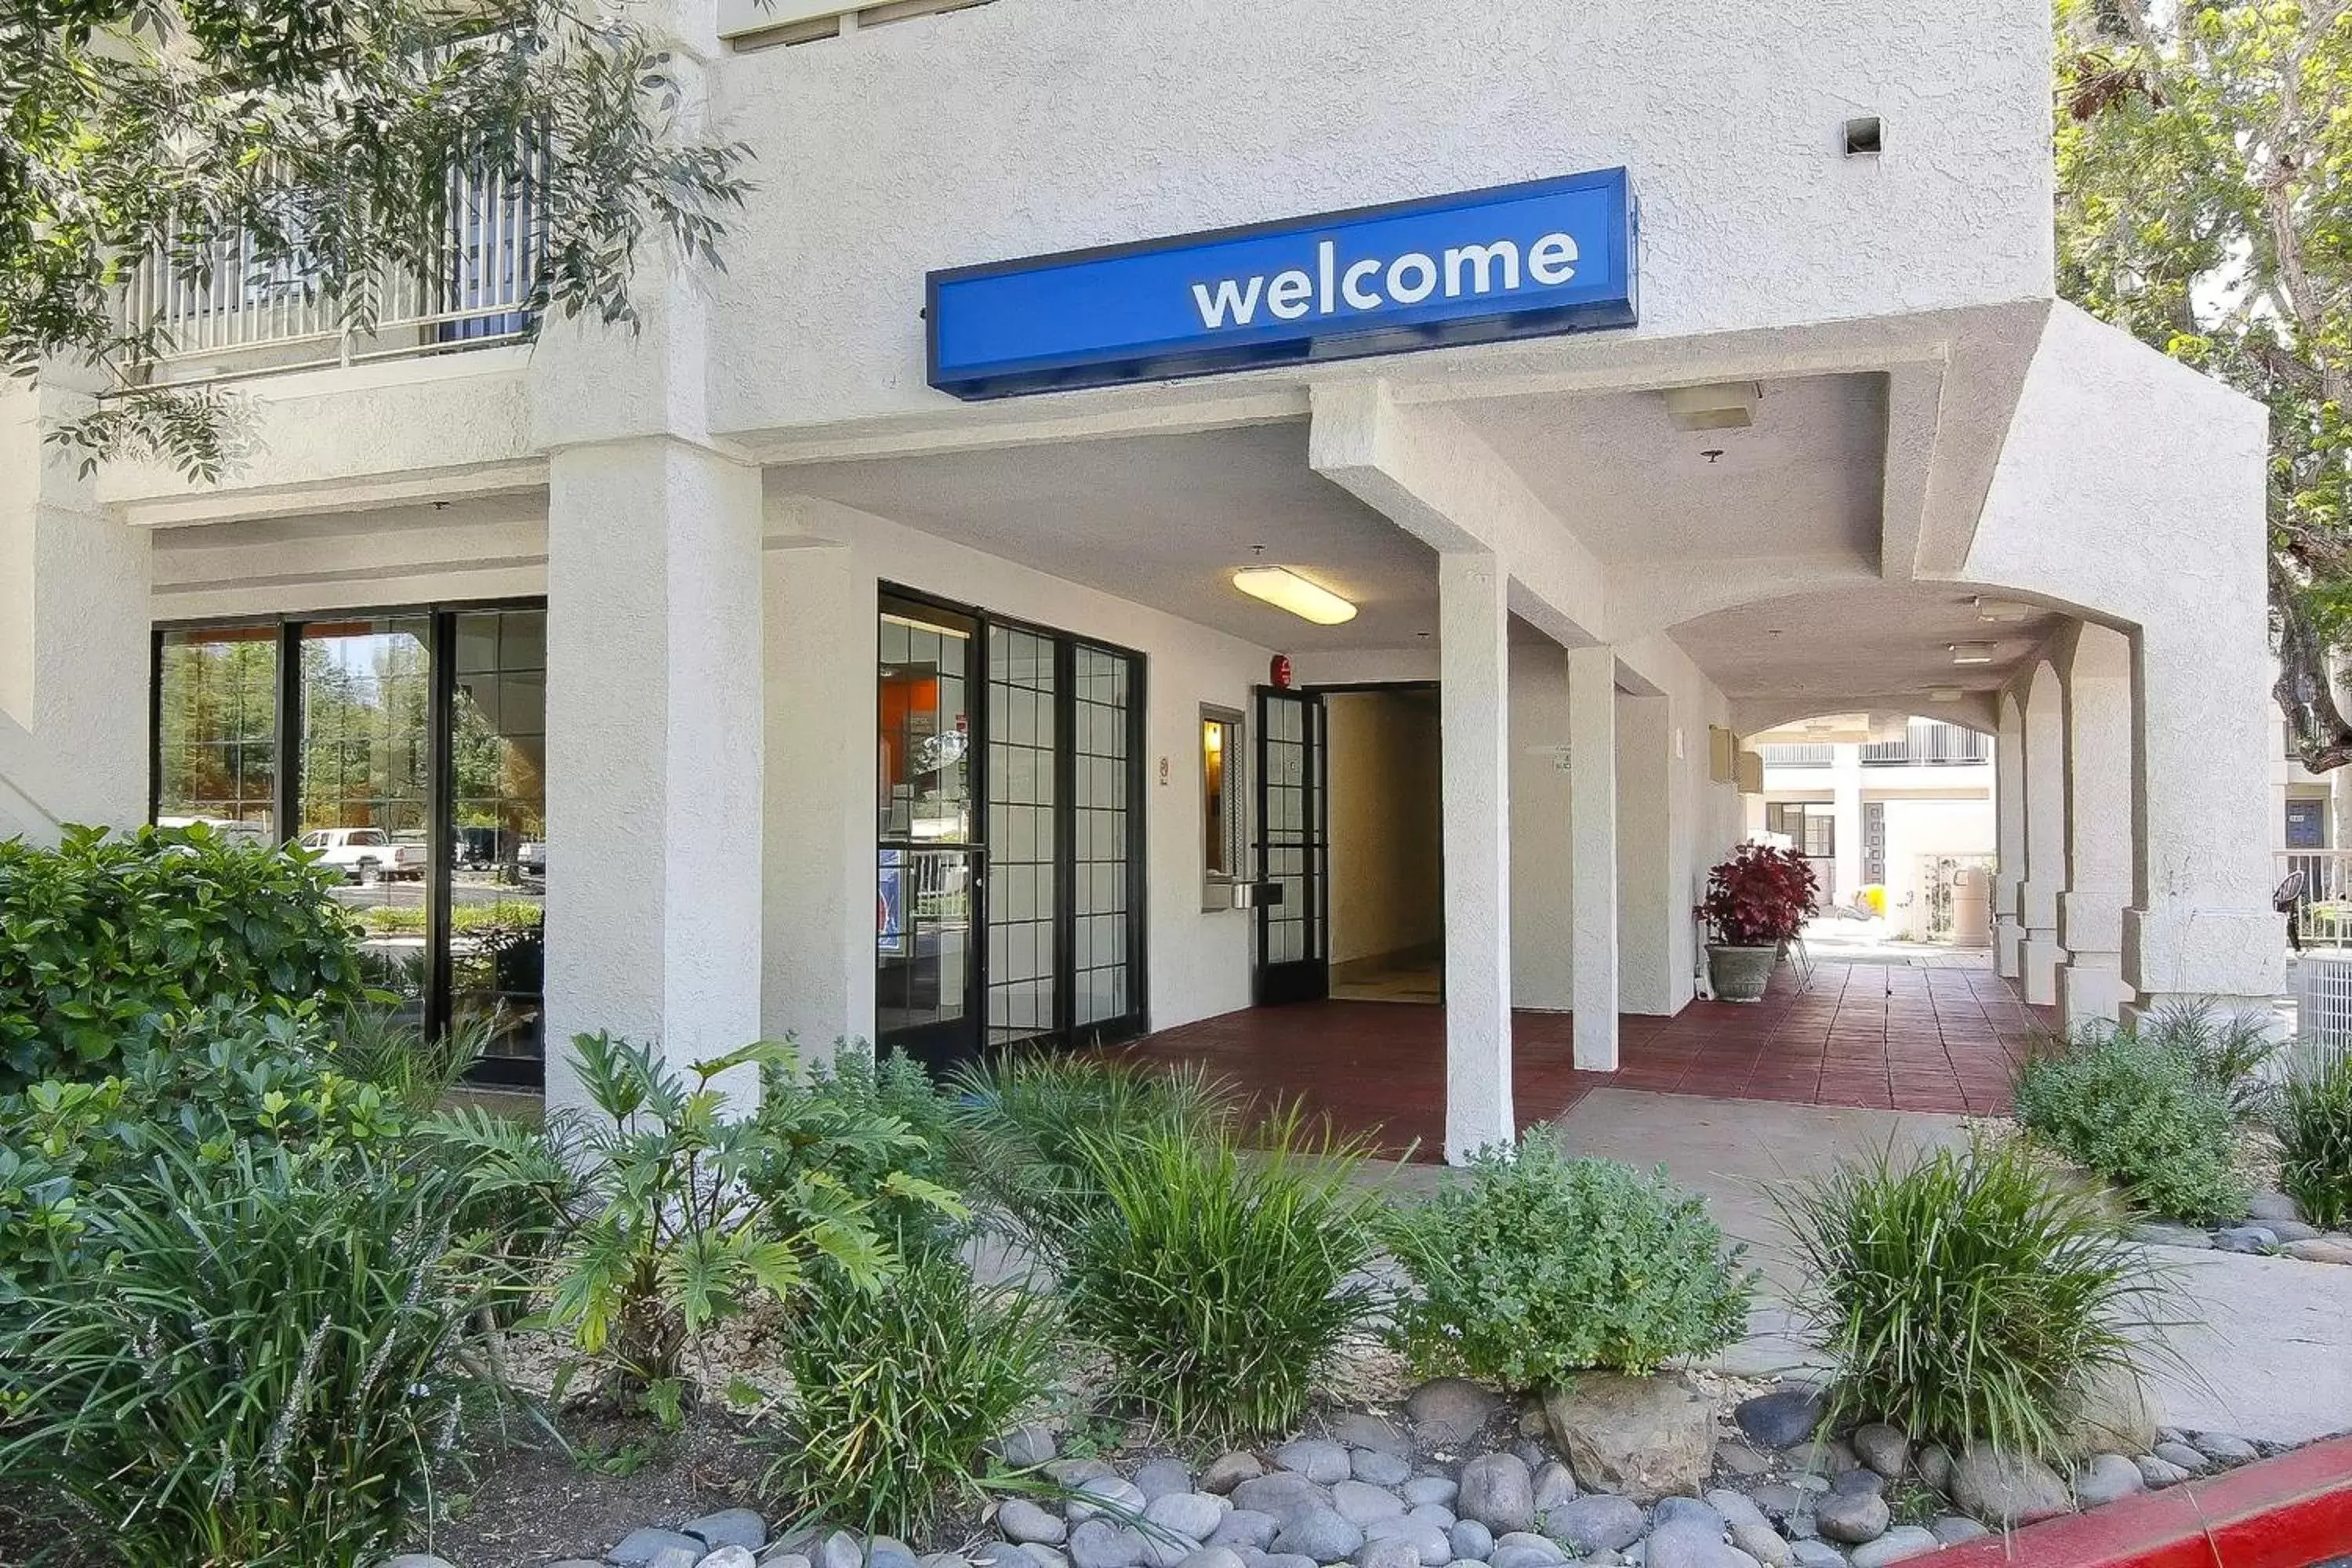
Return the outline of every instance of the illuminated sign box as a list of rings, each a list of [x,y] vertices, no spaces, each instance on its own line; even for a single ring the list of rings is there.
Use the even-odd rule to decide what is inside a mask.
[[[1618,168],[1436,198],[1077,252],[937,271],[928,277],[929,381],[935,388],[971,400],[1635,324],[1636,216],[1626,170]]]

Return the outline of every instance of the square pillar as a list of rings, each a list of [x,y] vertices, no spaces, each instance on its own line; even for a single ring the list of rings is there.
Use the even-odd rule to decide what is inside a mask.
[[[2066,889],[2058,898],[2056,938],[2063,955],[2056,982],[2063,1026],[2118,1020],[2131,994],[2122,977],[2123,910],[2131,901],[2131,735],[2130,647],[2123,633],[2083,622],[2071,629],[2062,653],[2060,675],[2064,697],[2066,787]]]
[[[37,842],[54,842],[65,823],[126,827],[147,822],[150,804],[150,680],[152,673],[151,535],[104,515],[96,499],[94,479],[80,472],[81,454],[47,438],[61,423],[87,410],[89,400],[63,379],[45,374],[40,383],[0,384],[0,838],[22,834]]]
[[[1822,894],[1824,905],[1852,904],[1865,881],[1863,746],[1853,742],[1840,742],[1833,747],[1830,775],[1832,784],[1834,854],[1832,874]]]
[[[1991,894],[1995,970],[2002,978],[2019,978],[2023,931],[2017,920],[2018,889],[2025,876],[2025,769],[2023,719],[2018,697],[2005,690],[1998,697],[1999,722],[1994,760],[1997,862]]]
[[[1613,648],[1600,646],[1571,649],[1569,655],[1574,828],[1572,915],[1574,932],[1573,997],[1573,1062],[1579,1069],[1615,1071],[1619,1056],[1619,938],[1618,928],[1617,695]]]
[[[875,820],[877,648],[876,578],[847,546],[803,535],[774,540],[765,553],[766,642],[764,799],[766,947],[761,999],[762,1034],[768,1038],[795,1037],[806,1060],[826,1058],[837,1041],[869,1042],[875,1026],[877,858]]]
[[[1675,983],[1690,967],[1677,953],[1676,937],[1689,928],[1690,917],[1673,863],[1677,825],[1672,748],[1670,700],[1663,694],[1616,693],[1615,759],[1619,875],[1617,880],[1619,1012],[1648,1016],[1671,1016],[1680,1005]]]
[[[583,1100],[567,1046],[572,1034],[603,1030],[655,1042],[680,1067],[741,1047],[761,1035],[762,506],[760,471],[677,437],[654,436],[558,449],[551,458],[548,538],[548,818],[551,864],[548,904],[548,1103],[552,1110]],[[757,1087],[748,1069],[719,1086],[747,1101]]]
[[[2269,907],[2274,847],[2270,788],[2273,769],[2267,610],[2257,579],[2242,602],[2217,602],[2143,626],[2134,638],[2134,904],[2123,920],[2123,976],[2138,996],[2123,1009],[2127,1018],[2177,1003],[2210,1005],[2222,1013],[2251,1012],[2267,1016],[2284,983],[2285,921]]]
[[[1457,1163],[1484,1145],[1509,1142],[1517,1135],[1512,1081],[1509,879],[1507,574],[1490,553],[1445,553],[1439,556],[1443,835],[1445,930],[1446,1157]]]

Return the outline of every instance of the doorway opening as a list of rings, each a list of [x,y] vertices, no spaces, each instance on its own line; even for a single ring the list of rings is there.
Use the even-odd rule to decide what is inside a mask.
[[[1440,719],[1438,689],[1433,682],[1324,691],[1328,753],[1329,834],[1329,994],[1336,998],[1429,1004],[1442,1002],[1444,947]]]

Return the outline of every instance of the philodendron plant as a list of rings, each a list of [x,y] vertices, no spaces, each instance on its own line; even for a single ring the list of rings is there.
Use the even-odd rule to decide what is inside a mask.
[[[583,1355],[602,1365],[606,1394],[675,1424],[686,1395],[685,1372],[710,1330],[765,1298],[789,1302],[802,1288],[813,1261],[823,1257],[860,1289],[877,1289],[897,1268],[897,1257],[869,1219],[872,1199],[884,1194],[932,1205],[959,1219],[964,1212],[952,1193],[901,1172],[889,1173],[874,1194],[854,1191],[826,1170],[808,1168],[777,1183],[772,1146],[756,1121],[730,1114],[729,1097],[713,1083],[739,1068],[764,1068],[770,1082],[791,1079],[794,1050],[789,1041],[761,1042],[677,1072],[651,1047],[600,1033],[574,1039],[578,1076],[592,1109],[551,1114],[541,1134],[519,1139],[478,1116],[451,1121],[448,1131],[500,1146],[478,1178],[486,1189],[533,1190],[551,1198],[555,1238],[545,1323],[570,1333]]]

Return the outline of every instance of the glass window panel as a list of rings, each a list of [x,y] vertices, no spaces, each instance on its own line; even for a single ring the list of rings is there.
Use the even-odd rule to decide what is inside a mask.
[[[431,966],[426,927],[426,885],[431,856],[430,796],[431,639],[429,616],[404,616],[304,626],[299,640],[299,828],[318,848],[322,862],[343,877],[336,897],[358,913],[367,935],[362,950],[377,985],[399,997],[403,1012],[421,1022]]]
[[[199,820],[254,843],[275,843],[279,837],[276,817],[279,632],[274,624],[241,627],[176,630],[163,635],[157,675],[159,785],[156,814],[158,822],[181,826]]]
[[[450,1016],[459,1026],[479,1020],[490,1032],[488,1056],[532,1060],[543,1059],[544,909],[549,862],[546,834],[544,611],[519,610],[464,614],[456,618],[458,657],[451,719],[453,789],[447,816],[451,859],[446,892],[450,916]],[[467,659],[485,658],[489,664],[468,670]]]

